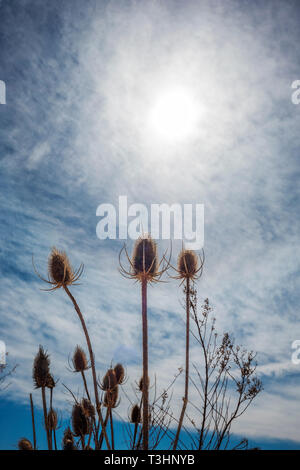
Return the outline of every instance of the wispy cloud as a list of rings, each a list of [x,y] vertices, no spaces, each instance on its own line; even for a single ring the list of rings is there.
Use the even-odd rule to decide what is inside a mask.
[[[209,296],[214,306],[219,328],[233,333],[239,343],[258,351],[259,370],[265,380],[265,390],[252,410],[244,416],[236,430],[243,434],[300,440],[298,424],[294,418],[299,397],[289,381],[298,381],[298,368],[290,363],[292,341],[300,338],[299,311],[299,162],[299,109],[290,102],[291,84],[298,74],[299,11],[295,2],[265,2],[251,7],[244,2],[129,2],[125,3],[87,1],[84,8],[80,2],[52,2],[48,5],[35,1],[1,1],[1,77],[7,84],[7,105],[0,107],[1,129],[1,261],[0,328],[12,361],[22,364],[9,391],[11,399],[22,400],[31,388],[31,362],[40,342],[50,350],[55,374],[76,388],[75,377],[66,370],[67,356],[83,339],[75,313],[61,291],[50,294],[39,291],[41,285],[33,273],[31,257],[33,253],[39,269],[44,270],[51,245],[66,249],[75,265],[83,261],[86,267],[82,282],[76,293],[85,314],[95,348],[98,367],[102,374],[112,359],[125,361],[131,381],[139,378],[140,333],[139,288],[119,276],[118,269],[119,242],[99,241],[96,237],[96,207],[103,202],[117,203],[119,194],[127,194],[129,202],[204,203],[206,267],[199,288],[200,301]],[[184,339],[179,292],[175,282],[151,289],[149,299],[151,370],[163,388],[183,364]],[[160,91],[179,84],[190,89],[202,114],[197,133],[188,143],[165,144],[149,131],[147,120],[153,102]],[[180,403],[182,385],[179,379],[174,398]],[[61,384],[57,399],[63,400]]]

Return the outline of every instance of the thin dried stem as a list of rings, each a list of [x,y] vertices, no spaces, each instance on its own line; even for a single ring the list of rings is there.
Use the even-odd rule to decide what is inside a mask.
[[[71,300],[81,322],[82,327],[85,335],[90,357],[90,361],[91,365],[92,373],[94,388],[95,399],[96,403],[96,407],[99,418],[108,450],[110,450],[110,445],[106,431],[104,426],[103,419],[101,411],[101,405],[99,400],[98,389],[97,379],[95,366],[94,355],[93,351],[87,328],[85,322],[84,318],[76,301],[66,285],[63,285],[64,289],[67,294]]]
[[[142,320],[143,342],[143,386],[142,390],[143,398],[143,449],[148,451],[149,443],[149,392],[148,369],[148,337],[147,314],[147,279],[142,279]]]
[[[35,426],[34,411],[34,407],[33,402],[32,395],[30,392],[30,400],[31,410],[32,424],[33,434],[34,450],[36,450],[37,449],[36,444],[36,433]]]
[[[186,277],[186,347],[185,370],[185,390],[182,409],[177,430],[173,447],[173,450],[176,450],[181,429],[186,409],[188,401],[189,374],[189,341],[190,319],[190,279]]]

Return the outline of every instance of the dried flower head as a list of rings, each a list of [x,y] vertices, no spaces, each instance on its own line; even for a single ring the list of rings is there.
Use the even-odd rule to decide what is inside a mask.
[[[86,417],[91,418],[95,416],[95,409],[92,403],[87,398],[83,398],[81,402],[81,405],[86,416]]]
[[[145,280],[148,282],[157,282],[168,267],[166,266],[159,270],[161,264],[165,257],[165,255],[159,263],[158,256],[157,245],[150,235],[143,235],[136,240],[131,260],[124,245],[120,253],[119,257],[120,271],[123,276],[131,279],[135,279],[141,282]],[[129,271],[124,268],[121,262],[121,256],[124,249],[130,266]]]
[[[141,422],[141,411],[139,405],[136,404],[132,406],[130,418],[131,423],[133,423],[137,424]]]
[[[202,274],[205,259],[204,255],[204,251],[202,249],[202,254],[198,257],[196,253],[192,250],[188,250],[183,248],[179,254],[177,264],[177,268],[170,265],[176,272],[178,274],[173,278],[177,279],[181,279],[183,282],[185,279],[189,279],[193,281],[200,278]]]
[[[150,279],[156,275],[158,267],[158,263],[157,246],[153,239],[149,236],[141,237],[136,241],[132,258],[132,263],[134,275],[139,278],[146,277]]]
[[[120,386],[124,381],[125,377],[125,370],[122,364],[120,363],[118,363],[114,368],[115,373],[117,382]]]
[[[39,350],[36,356],[35,357],[33,367],[33,379],[35,387],[36,388],[46,387],[49,379],[50,373],[49,369],[50,363],[49,356],[44,350],[42,346],[39,346]]]
[[[82,372],[88,369],[89,367],[87,357],[85,352],[81,347],[77,345],[74,352],[72,360],[73,365],[75,373],[76,372]]]
[[[105,407],[114,408],[116,408],[118,405],[118,386],[115,386],[115,388],[111,390],[106,391],[104,397],[104,401],[103,403]]]
[[[77,403],[75,403],[72,410],[72,422],[73,432],[75,436],[83,436],[89,433],[90,428],[90,424],[81,404]]]
[[[19,440],[18,445],[19,450],[26,451],[33,450],[33,447],[31,442],[27,438],[23,438]]]
[[[180,275],[184,278],[192,278],[196,275],[198,267],[198,258],[194,251],[190,250],[182,250],[178,258],[178,271]]]
[[[49,373],[47,379],[46,383],[46,387],[50,389],[53,389],[55,387],[56,383],[52,375],[50,374]]]
[[[106,391],[113,390],[117,385],[117,379],[116,375],[115,370],[111,368],[110,370],[109,368],[105,375],[101,384],[101,386],[102,390]]]
[[[49,256],[48,263],[48,279],[43,278],[37,271],[34,265],[34,269],[38,276],[45,282],[53,286],[53,287],[47,290],[54,290],[66,286],[70,285],[75,284],[80,277],[84,268],[82,264],[75,273],[73,269],[65,252],[57,250],[54,246]]]
[[[58,422],[57,413],[52,409],[51,408],[48,414],[47,421],[48,425],[48,429],[52,430],[56,430]]]
[[[142,393],[143,389],[143,375],[140,379],[139,384],[139,389]],[[149,376],[147,379],[147,384],[149,389],[150,381]]]
[[[72,432],[69,427],[65,429],[62,444],[63,450],[76,450],[76,448],[74,444],[74,438]]]

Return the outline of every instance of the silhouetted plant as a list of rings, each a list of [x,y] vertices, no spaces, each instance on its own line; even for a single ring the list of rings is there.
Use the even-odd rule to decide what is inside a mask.
[[[130,279],[135,279],[141,283],[142,295],[142,323],[143,345],[143,378],[148,377],[148,332],[147,309],[147,287],[148,283],[158,282],[163,274],[166,270],[167,266],[160,268],[164,258],[160,261],[158,260],[157,246],[153,239],[148,235],[143,235],[136,241],[131,260],[129,257],[125,246],[121,251],[119,258],[120,266],[120,271],[123,276]],[[149,387],[148,380],[143,380],[143,410],[142,414],[143,418],[143,449],[147,450],[149,446]],[[121,255],[123,250],[125,251],[129,265],[129,270],[125,269],[121,262]]]

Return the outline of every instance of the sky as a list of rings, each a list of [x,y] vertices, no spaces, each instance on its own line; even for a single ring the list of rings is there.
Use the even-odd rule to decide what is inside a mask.
[[[32,390],[32,361],[40,343],[49,351],[54,375],[59,381],[55,391],[55,406],[68,416],[71,406],[62,384],[68,384],[76,393],[82,391],[79,379],[68,370],[68,358],[77,344],[84,345],[84,338],[76,315],[63,291],[46,292],[39,290],[45,287],[33,272],[32,255],[40,273],[46,275],[48,256],[52,246],[66,250],[74,267],[84,263],[85,268],[80,285],[71,289],[85,315],[95,352],[98,374],[102,376],[112,362],[122,361],[126,365],[129,391],[141,374],[141,327],[139,286],[121,277],[118,271],[118,256],[123,240],[101,240],[96,236],[97,206],[105,202],[118,208],[118,196],[126,194],[129,204],[205,204],[205,269],[198,283],[199,303],[208,297],[214,309],[218,332],[228,331],[248,349],[257,351],[258,372],[265,388],[248,411],[234,425],[233,432],[264,448],[299,448],[300,366],[292,363],[292,342],[300,339],[299,306],[299,143],[300,107],[292,103],[292,82],[300,78],[298,45],[300,8],[297,1],[144,1],[78,1],[0,0],[0,79],[6,83],[6,105],[0,105],[0,235],[1,239],[0,338],[7,346],[9,367],[18,364],[9,386],[0,396],[0,425],[4,427],[9,409],[10,432],[0,435],[0,448],[14,448],[19,437],[28,433],[28,395]],[[150,380],[155,376],[162,391],[184,363],[184,315],[178,283],[173,280],[149,289],[149,340]],[[192,99],[197,119],[187,136],[161,135],[159,122],[153,123],[153,111],[164,95],[180,88]],[[179,378],[174,387],[174,410],[179,412],[184,380]],[[202,362],[195,343],[190,347],[193,360]],[[129,404],[124,395],[119,413],[126,415]],[[38,414],[41,405],[39,391],[33,391]],[[162,254],[167,242],[160,242],[158,251]],[[173,248],[173,263],[178,253],[176,242]],[[129,252],[134,243],[127,240]]]

